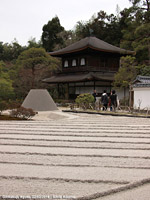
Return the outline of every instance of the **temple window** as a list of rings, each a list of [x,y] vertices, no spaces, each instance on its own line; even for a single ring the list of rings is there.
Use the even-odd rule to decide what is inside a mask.
[[[83,66],[85,65],[85,58],[81,58],[81,60],[80,65]]]
[[[68,60],[65,60],[64,65],[64,67],[68,67],[69,65]]]
[[[73,59],[72,62],[72,66],[77,66],[77,64],[76,59]]]

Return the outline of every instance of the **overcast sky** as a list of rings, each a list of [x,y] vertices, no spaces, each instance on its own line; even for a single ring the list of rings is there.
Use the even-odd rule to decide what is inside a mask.
[[[40,40],[42,33],[42,28],[44,24],[47,24],[47,22],[57,15],[59,17],[61,25],[67,30],[73,29],[77,22],[83,20],[81,21],[86,21],[90,19],[92,15],[100,11],[100,10],[104,10],[108,15],[112,13],[116,14],[116,6],[118,5],[121,11],[122,10],[131,6],[128,0],[0,0],[0,41],[6,43],[10,43],[15,39],[22,45],[26,45],[28,40],[32,38],[36,38],[36,41]]]

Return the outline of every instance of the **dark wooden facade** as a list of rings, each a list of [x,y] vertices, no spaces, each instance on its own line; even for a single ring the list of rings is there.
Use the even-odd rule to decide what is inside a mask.
[[[124,55],[130,54],[134,53],[111,45],[105,42],[94,37],[88,37],[61,50],[50,53],[50,55],[62,58],[62,69],[61,73],[57,73],[55,76],[42,80],[50,84],[56,83],[58,86],[59,93],[61,93],[61,89],[65,84],[68,94],[68,98],[74,99],[79,94],[87,92],[91,93],[95,88],[100,96],[104,89],[106,89],[108,93],[111,91],[112,83],[113,82],[115,73],[118,71],[119,67],[120,57]]]
[[[116,54],[113,54],[113,55],[109,53],[94,52],[85,52],[85,50],[83,54],[69,55],[62,57],[62,72],[66,73],[75,72],[83,72],[88,71],[97,72],[95,71],[102,72],[109,71],[114,72],[118,71],[119,66],[120,58],[121,57]],[[69,65],[68,67],[64,67],[65,61],[67,60]],[[81,65],[81,60],[84,59],[85,59],[85,65]],[[76,60],[76,66],[72,66],[73,59],[74,60]]]

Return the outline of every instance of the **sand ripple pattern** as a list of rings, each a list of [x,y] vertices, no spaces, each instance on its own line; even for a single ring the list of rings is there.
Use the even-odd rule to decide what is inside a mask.
[[[33,200],[37,194],[38,199],[66,199],[89,200],[98,199],[107,200],[115,199],[115,194],[120,194],[120,200],[122,193],[136,190],[145,186],[150,186],[150,119],[143,118],[132,118],[111,116],[107,116],[80,114],[74,114],[74,118],[60,117],[57,120],[53,118],[48,120],[28,121],[0,121],[0,199],[9,196],[23,197],[25,198],[31,196]],[[150,199],[149,195],[147,199]]]

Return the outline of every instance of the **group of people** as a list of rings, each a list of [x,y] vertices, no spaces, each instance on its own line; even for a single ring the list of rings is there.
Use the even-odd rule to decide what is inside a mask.
[[[103,111],[106,111],[109,105],[110,109],[110,111],[116,111],[117,105],[118,107],[117,102],[117,95],[115,90],[112,90],[110,94],[110,96],[108,96],[106,90],[104,90],[101,97],[101,102],[103,106]],[[93,95],[95,101],[96,103],[97,93],[95,89]]]

